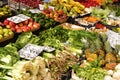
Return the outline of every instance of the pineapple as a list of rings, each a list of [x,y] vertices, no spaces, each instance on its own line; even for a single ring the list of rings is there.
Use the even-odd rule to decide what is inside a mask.
[[[106,54],[105,59],[106,62],[105,67],[107,69],[114,69],[117,64],[116,61],[117,60],[115,54],[114,56],[113,51],[111,47],[109,42],[107,41],[106,40],[105,45]]]
[[[101,34],[102,42],[106,42],[107,40],[107,35],[105,34]]]

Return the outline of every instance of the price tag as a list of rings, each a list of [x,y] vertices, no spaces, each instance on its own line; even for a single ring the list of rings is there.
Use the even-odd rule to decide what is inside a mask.
[[[15,23],[19,23],[24,21],[30,19],[30,17],[26,16],[24,14],[20,14],[9,18],[6,19]]]
[[[39,46],[31,44],[27,44],[26,46],[22,48],[19,52],[21,58],[30,59],[32,59],[36,57],[43,51],[43,47],[41,46]]]
[[[40,13],[42,12],[38,9],[30,9],[30,12],[33,13]]]
[[[111,47],[115,48],[115,45],[120,45],[120,35],[117,33],[113,31],[109,30],[105,33],[107,34],[109,43],[110,43]]]
[[[21,14],[17,15],[17,16],[25,20],[26,20],[31,18],[23,14]]]
[[[38,56],[41,52],[46,51],[47,52],[51,52],[55,50],[56,49],[51,47],[45,46],[39,46],[32,44],[28,44],[20,50],[19,51],[20,56],[21,58],[30,59],[28,60],[33,59]]]
[[[39,8],[40,10],[44,10],[44,5],[40,4],[39,3]]]
[[[56,49],[48,46],[43,46],[44,51],[49,52],[51,52],[55,50]]]
[[[54,10],[55,8],[56,7],[50,6],[48,7]]]

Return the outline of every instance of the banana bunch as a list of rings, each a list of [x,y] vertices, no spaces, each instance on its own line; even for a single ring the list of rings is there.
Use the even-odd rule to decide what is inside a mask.
[[[58,10],[63,10],[67,15],[68,16],[76,16],[80,14],[85,13],[85,9],[84,5],[83,5],[78,2],[73,1],[75,0],[52,0],[51,3],[52,6],[55,6],[55,9]]]

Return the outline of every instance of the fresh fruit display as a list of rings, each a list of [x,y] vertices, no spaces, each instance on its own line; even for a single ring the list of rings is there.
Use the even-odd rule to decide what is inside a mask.
[[[61,10],[57,11],[49,8],[42,11],[42,13],[46,15],[48,17],[52,18],[57,22],[58,22],[62,23],[67,21],[67,14],[63,12],[65,11]]]
[[[6,28],[10,28],[13,32],[14,31],[18,33],[25,32],[38,30],[40,28],[40,24],[38,23],[37,23],[31,19],[27,20],[26,20],[23,22],[16,24],[13,22],[6,19],[5,21],[4,19],[4,26],[5,24]]]
[[[30,7],[35,8],[39,8],[39,4],[42,4],[43,3],[42,0],[19,0],[19,2]],[[22,5],[21,4],[21,6],[22,6]]]
[[[67,15],[68,16],[79,16],[77,15],[81,14],[85,13],[85,7],[81,4],[80,3],[73,0],[52,0],[50,4],[55,7],[55,10],[63,10]]]
[[[12,11],[8,5],[4,5],[6,6],[0,7],[0,18],[7,17],[11,16],[12,15]]]
[[[3,28],[1,25],[0,27],[0,42],[2,42],[7,40],[13,38],[14,34],[12,30],[11,29]]]
[[[94,0],[75,0],[79,2],[87,8],[99,6],[99,3]]]
[[[31,13],[29,10],[29,9],[25,11],[21,10],[18,12],[18,14],[21,13],[32,18],[33,20],[41,25],[41,28],[46,29],[47,29],[54,26],[56,23],[57,22],[53,19],[49,17],[48,16],[41,13]]]

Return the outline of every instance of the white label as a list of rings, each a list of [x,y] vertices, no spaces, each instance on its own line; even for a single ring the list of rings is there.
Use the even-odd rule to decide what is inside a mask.
[[[44,51],[49,52],[51,52],[55,50],[56,49],[48,46],[43,46]]]
[[[39,8],[40,10],[44,10],[44,5],[40,4],[39,3]]]
[[[113,31],[109,30],[106,32],[106,33],[108,37],[108,40],[111,46],[111,47],[115,48],[116,45],[120,45],[120,35],[117,33]]]
[[[38,9],[30,9],[30,12],[33,13],[39,13],[42,12]]]
[[[32,59],[36,57],[43,51],[43,47],[31,44],[27,44],[26,46],[22,48],[19,52],[21,58],[30,59]]]
[[[34,59],[36,57],[42,52],[43,52],[43,50],[47,52],[51,52],[55,50],[55,48],[53,48],[46,46],[39,46],[32,44],[27,44],[26,46],[19,50],[20,57],[23,58],[27,59],[31,60],[29,59]]]
[[[48,7],[54,10],[55,8],[56,7],[50,6]]]
[[[29,19],[31,18],[23,14],[21,14],[14,16],[6,19],[15,23],[19,23]]]

